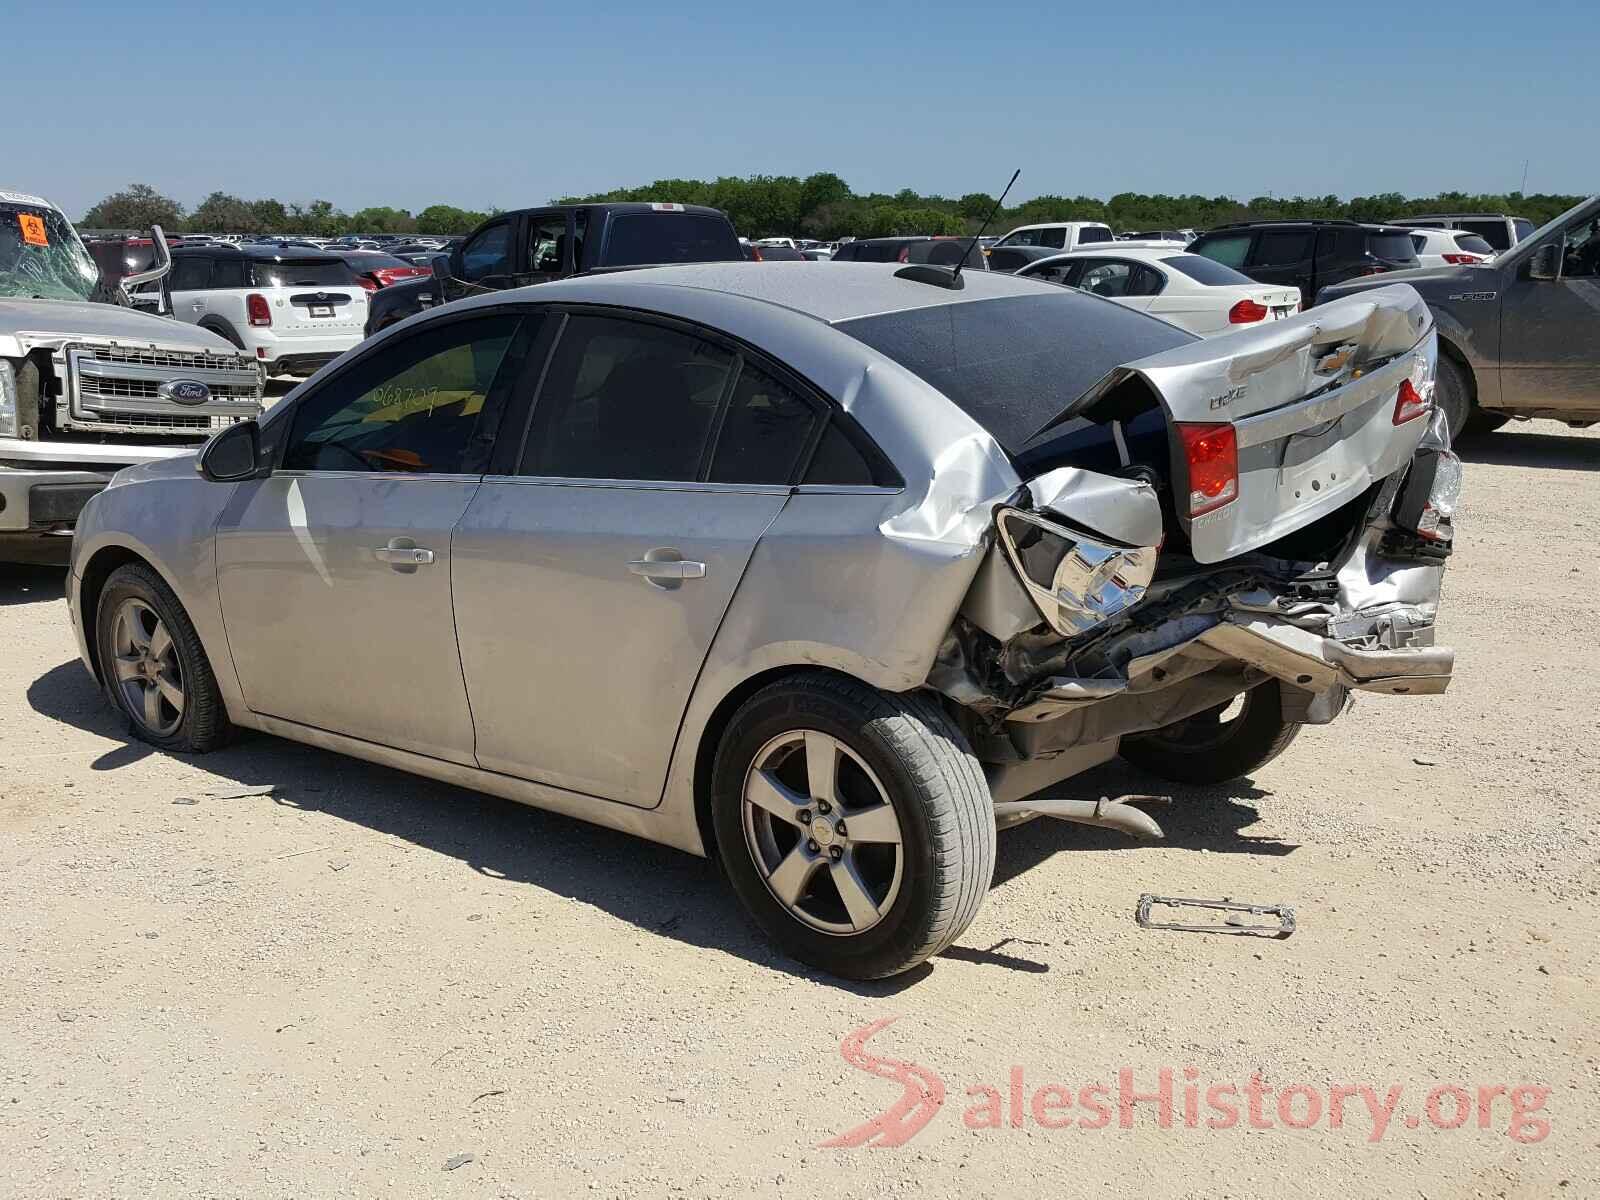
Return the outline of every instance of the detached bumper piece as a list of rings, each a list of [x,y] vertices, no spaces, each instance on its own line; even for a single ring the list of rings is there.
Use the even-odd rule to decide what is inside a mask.
[[[1136,922],[1142,928],[1173,931],[1227,934],[1285,939],[1296,931],[1295,911],[1287,905],[1259,905],[1223,900],[1209,900],[1159,896],[1147,893],[1140,896],[1136,913]],[[1153,905],[1227,912],[1221,924],[1190,924],[1159,922],[1152,919]],[[1253,924],[1238,914],[1254,917],[1276,917],[1276,924]]]
[[[1197,641],[1224,655],[1254,665],[1268,674],[1297,687],[1319,692],[1341,684],[1353,690],[1396,695],[1430,695],[1445,692],[1453,672],[1454,650],[1445,646],[1421,646],[1392,649],[1358,648],[1275,619],[1237,615],[1206,631]]]

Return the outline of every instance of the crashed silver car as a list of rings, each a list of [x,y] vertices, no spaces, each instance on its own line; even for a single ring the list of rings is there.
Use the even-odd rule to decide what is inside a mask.
[[[754,919],[793,956],[848,977],[902,972],[950,944],[974,918],[993,875],[997,829],[1040,814],[1158,833],[1149,817],[1129,805],[1039,793],[1118,754],[1173,780],[1216,780],[1249,772],[1283,750],[1300,726],[1335,720],[1353,690],[1416,697],[1445,689],[1454,657],[1432,637],[1460,472],[1431,403],[1436,341],[1428,310],[1408,287],[1378,290],[1249,332],[1204,340],[1095,296],[997,273],[873,264],[709,264],[586,277],[467,300],[412,318],[326,367],[260,420],[221,431],[193,458],[129,468],[87,505],[76,528],[68,596],[83,659],[140,738],[177,751],[208,751],[238,726],[295,739],[718,856]]]

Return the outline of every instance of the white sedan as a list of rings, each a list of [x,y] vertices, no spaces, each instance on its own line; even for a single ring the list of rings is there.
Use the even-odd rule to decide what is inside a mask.
[[[1464,265],[1489,262],[1494,258],[1496,251],[1484,238],[1473,232],[1457,229],[1416,228],[1409,231],[1421,267],[1435,267],[1449,265]]]
[[[1035,261],[1018,270],[1015,274],[1078,288],[1153,315],[1200,336],[1223,334],[1299,313],[1302,299],[1297,288],[1262,284],[1212,260],[1171,248],[1115,246],[1071,252]]]

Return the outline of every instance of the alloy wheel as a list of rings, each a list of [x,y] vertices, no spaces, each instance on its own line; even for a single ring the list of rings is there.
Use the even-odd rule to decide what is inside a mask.
[[[815,929],[834,935],[859,935],[884,919],[899,893],[903,870],[902,830],[895,809],[877,775],[841,740],[816,730],[794,730],[769,740],[755,756],[746,774],[742,796],[742,821],[748,850],[770,892],[794,918]]]
[[[127,711],[148,732],[159,737],[171,736],[182,722],[186,702],[182,673],[175,644],[159,615],[142,600],[130,598],[123,601],[114,614],[112,630],[113,672]]]

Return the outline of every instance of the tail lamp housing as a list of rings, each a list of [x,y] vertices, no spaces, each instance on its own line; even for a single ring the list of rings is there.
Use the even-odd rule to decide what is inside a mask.
[[[1196,423],[1178,422],[1176,428],[1185,456],[1188,478],[1188,515],[1192,518],[1214,511],[1237,499],[1239,492],[1237,433],[1233,425],[1228,423]]]
[[[1415,456],[1393,511],[1396,522],[1422,539],[1448,546],[1453,540],[1453,518],[1460,496],[1463,472],[1460,460],[1451,450],[1423,450]]]
[[[1270,312],[1267,307],[1249,298],[1241,300],[1231,307],[1228,313],[1228,320],[1230,324],[1245,324],[1258,322],[1265,319]]]
[[[256,327],[270,327],[272,323],[272,317],[269,303],[265,296],[258,293],[251,293],[246,296],[247,317],[249,325]]]
[[[1403,380],[1398,387],[1392,423],[1397,426],[1423,416],[1430,410],[1435,385],[1429,363],[1425,357],[1418,355],[1409,377]]]
[[[1059,635],[1071,637],[1085,632],[1138,603],[1144,596],[1155,571],[1160,546],[1125,546],[1024,510],[1004,506],[996,513],[999,538],[1016,573],[1046,623]]]

